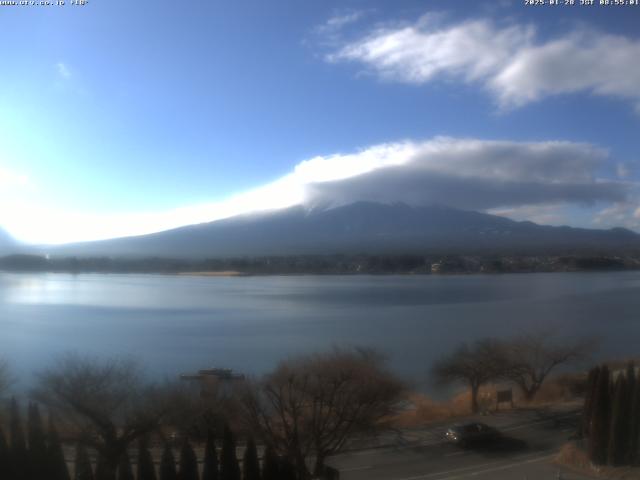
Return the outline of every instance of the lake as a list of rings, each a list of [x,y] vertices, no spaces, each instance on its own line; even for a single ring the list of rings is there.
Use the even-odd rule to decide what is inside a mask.
[[[28,383],[32,373],[49,365],[59,354],[70,351],[102,356],[129,355],[137,358],[150,373],[170,376],[210,366],[223,366],[254,375],[270,370],[281,359],[297,353],[321,350],[336,345],[373,346],[388,354],[391,368],[418,382],[426,382],[428,369],[433,360],[455,348],[460,342],[493,335],[504,336],[543,328],[562,336],[597,335],[602,339],[598,357],[620,357],[640,352],[640,272],[603,273],[579,273],[443,276],[308,276],[208,277],[156,275],[54,274],[0,274],[0,357],[6,357],[23,384]]]

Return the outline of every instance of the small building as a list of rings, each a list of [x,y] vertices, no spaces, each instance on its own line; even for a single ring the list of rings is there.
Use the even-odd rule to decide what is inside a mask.
[[[212,368],[202,369],[195,373],[180,374],[180,379],[185,381],[198,382],[200,385],[200,391],[203,396],[213,393],[224,396],[230,396],[236,383],[246,380],[243,374],[234,373],[232,369],[213,367]]]

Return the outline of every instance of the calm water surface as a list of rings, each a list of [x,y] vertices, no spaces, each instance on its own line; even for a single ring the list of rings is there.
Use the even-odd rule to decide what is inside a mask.
[[[536,274],[453,276],[285,276],[228,278],[140,275],[0,274],[0,356],[9,359],[14,372],[22,379],[31,378],[31,373],[48,365],[60,353],[70,351],[103,355],[134,355],[149,371],[162,376],[215,365],[255,374],[267,371],[287,355],[339,345],[375,346],[388,353],[392,368],[416,380],[425,379],[430,363],[460,342],[490,335],[508,335],[536,328],[551,328],[563,335],[595,334],[603,338],[599,356],[620,356],[640,353],[640,272],[605,273]]]

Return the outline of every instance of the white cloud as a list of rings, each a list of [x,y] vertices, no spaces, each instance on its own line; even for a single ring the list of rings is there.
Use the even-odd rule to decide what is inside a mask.
[[[597,225],[603,226],[618,225],[627,219],[629,211],[629,205],[625,202],[617,202],[612,205],[606,207],[597,212],[594,218],[593,223]]]
[[[300,162],[290,173],[271,183],[218,202],[178,208],[168,211],[105,215],[95,215],[89,212],[69,212],[23,200],[0,204],[0,222],[17,238],[36,243],[61,243],[145,234],[247,213],[284,208],[300,204],[315,205],[334,205],[362,200],[416,204],[436,203],[474,210],[504,209],[567,204],[591,205],[598,202],[624,202],[627,190],[626,183],[598,179],[594,173],[607,156],[607,152],[590,144],[552,141],[548,142],[517,142],[438,137],[422,142],[406,141],[376,145],[351,153],[319,156]]]
[[[593,225],[603,228],[624,227],[636,230],[640,230],[640,207],[638,207],[640,200],[638,194],[639,190],[637,184],[633,195],[625,201],[617,202],[607,206],[596,212],[593,218]]]
[[[559,204],[552,204],[550,205],[529,205],[516,207],[489,209],[487,213],[506,217],[520,221],[528,220],[540,224],[561,226],[569,223],[569,219],[565,211],[565,205]]]
[[[618,163],[616,166],[616,173],[618,177],[619,178],[623,179],[628,178],[631,176],[632,172],[630,165],[623,163]]]
[[[469,83],[477,83],[493,94],[502,108],[518,107],[551,95],[579,92],[630,99],[640,110],[640,41],[593,31],[574,31],[554,40],[538,39],[534,27],[516,24],[501,28],[489,20],[476,20],[443,26],[428,15],[411,24],[377,29],[367,35],[345,45],[326,57],[330,62],[351,61],[362,63],[386,80],[417,84],[423,84],[439,78],[457,78]]]
[[[619,36],[598,34],[594,32],[571,34],[565,37],[536,46],[523,48],[489,80],[489,85],[504,106],[520,106],[547,96],[584,91],[599,95],[628,98],[637,102],[640,101],[640,41],[633,41]]]
[[[471,21],[443,29],[436,28],[437,22],[430,16],[424,16],[416,24],[390,29],[380,29],[365,37],[345,46],[337,52],[328,56],[329,61],[348,60],[360,61],[374,68],[379,74],[387,79],[410,83],[424,83],[441,74],[459,75],[468,80],[480,79],[493,72],[506,62],[516,51],[517,45],[529,42],[532,32],[528,30],[514,27],[499,31],[486,21]]]
[[[60,77],[64,79],[68,79],[71,78],[72,74],[70,69],[69,68],[66,64],[62,62],[58,62],[55,66],[57,72]]]

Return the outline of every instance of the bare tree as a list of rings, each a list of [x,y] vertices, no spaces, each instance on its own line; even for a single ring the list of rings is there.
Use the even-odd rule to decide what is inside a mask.
[[[260,382],[248,386],[243,402],[251,428],[280,453],[292,460],[301,479],[311,478],[311,472],[316,475],[323,471],[326,458],[342,450],[348,442],[358,435],[376,433],[387,426],[387,421],[396,410],[404,391],[404,386],[396,377],[385,369],[379,356],[370,351],[337,349],[327,353],[299,357],[283,362]],[[313,459],[315,464],[311,470],[307,462]]]
[[[164,403],[159,401],[158,391],[145,383],[135,363],[124,360],[111,360],[103,361],[75,355],[67,355],[52,367],[39,375],[38,385],[34,392],[36,398],[51,408],[77,429],[78,441],[96,450],[103,463],[102,472],[108,480],[114,479],[119,461],[129,445],[138,438],[154,430],[158,425],[165,411]]]
[[[165,384],[163,388],[164,392],[164,402],[167,408],[163,423],[172,427],[182,436],[186,436],[193,440],[204,440],[210,431],[221,432],[226,423],[237,418],[239,405],[237,398],[233,395],[222,395],[215,384],[204,389],[200,382],[194,383],[182,380]]]
[[[450,355],[437,361],[432,368],[432,373],[439,384],[448,384],[454,382],[463,382],[469,384],[471,396],[471,411],[476,414],[479,410],[478,395],[480,387],[488,382],[497,378],[502,374],[505,363],[504,349],[501,343],[494,339],[481,339],[471,345],[463,344]]]
[[[516,337],[503,343],[503,347],[507,357],[503,377],[514,382],[522,392],[525,399],[531,402],[551,372],[559,366],[583,360],[594,350],[596,342],[592,339],[564,340],[549,332],[536,332]]]

